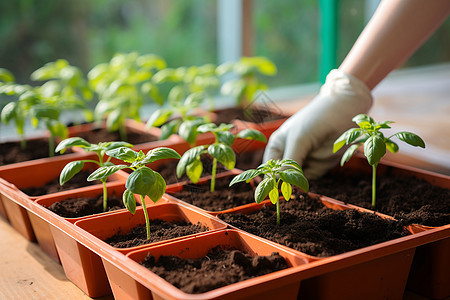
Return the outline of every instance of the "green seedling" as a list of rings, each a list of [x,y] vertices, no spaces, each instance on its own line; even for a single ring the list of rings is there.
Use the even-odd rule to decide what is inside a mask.
[[[122,53],[116,55],[107,63],[103,63],[95,66],[88,74],[89,84],[97,94],[99,99],[94,111],[96,120],[106,119],[106,126],[109,131],[119,131],[122,140],[127,140],[125,122],[127,118],[135,119],[140,122],[140,109],[145,102],[152,100],[161,106],[164,103],[157,85],[153,83],[152,78],[155,72],[166,67],[166,62],[159,56],[152,54],[148,54],[139,56],[136,52],[126,54]]]
[[[130,144],[125,142],[104,142],[96,144],[92,144],[79,137],[72,137],[64,140],[60,142],[54,152],[59,152],[63,153],[67,148],[74,147],[79,147],[88,152],[92,152],[97,154],[98,160],[92,160],[88,159],[69,162],[63,169],[61,172],[59,180],[61,185],[65,184],[69,180],[83,169],[85,163],[93,163],[101,167],[107,166],[112,168],[108,170],[111,173],[104,173],[103,176],[99,179],[103,185],[103,211],[107,211],[107,192],[106,181],[109,176],[116,172],[114,164],[110,161],[111,157],[109,157],[105,160],[105,152],[111,150],[121,147],[134,147]],[[95,171],[88,177],[88,181],[93,181],[97,176]]]
[[[281,160],[270,160],[267,162],[262,164],[256,169],[250,169],[238,175],[230,182],[230,186],[236,183],[244,181],[248,182],[255,177],[263,175],[264,179],[258,184],[254,194],[255,202],[260,204],[268,195],[272,203],[276,205],[277,219],[277,225],[280,225],[279,188],[280,188],[283,196],[286,201],[289,201],[292,193],[292,185],[296,186],[306,192],[309,190],[309,184],[303,173],[302,169],[296,161],[289,159],[285,159]]]
[[[136,210],[136,200],[133,194],[138,194],[141,198],[146,224],[147,239],[150,239],[150,224],[144,196],[147,196],[155,203],[160,200],[166,189],[166,184],[164,179],[159,173],[152,170],[147,165],[155,161],[162,159],[179,159],[180,155],[172,149],[164,147],[156,148],[149,151],[145,154],[141,151],[137,152],[126,147],[121,147],[106,151],[106,155],[118,159],[130,165],[115,165],[105,166],[98,169],[89,177],[93,180],[96,179],[101,179],[114,173],[122,169],[128,168],[133,171],[128,177],[125,185],[126,189],[122,196],[124,205],[133,215]]]
[[[230,170],[234,168],[236,161],[236,156],[231,146],[234,142],[236,137],[246,139],[255,140],[263,142],[267,142],[266,137],[260,132],[254,129],[245,129],[236,134],[230,132],[233,126],[230,124],[221,124],[218,126],[213,123],[208,123],[198,127],[198,132],[203,133],[212,132],[215,137],[214,143],[207,145],[201,145],[190,149],[184,153],[179,162],[176,170],[178,179],[186,172],[187,175],[193,183],[197,183],[200,178],[203,171],[203,165],[200,158],[202,154],[206,153],[212,156],[213,160],[212,169],[212,174],[210,187],[210,191],[214,193],[217,166],[217,162],[221,163]]]
[[[221,91],[222,94],[234,97],[238,106],[242,108],[247,106],[253,99],[255,94],[260,90],[266,90],[267,86],[263,83],[259,77],[262,75],[269,76],[274,76],[277,72],[277,66],[271,61],[264,57],[242,57],[238,62],[227,62],[217,67],[217,73],[219,76],[223,76],[227,74],[233,74],[230,79],[225,82],[222,86]]]
[[[360,114],[351,119],[360,127],[350,129],[345,132],[334,142],[333,149],[333,153],[335,153],[345,145],[351,145],[343,154],[340,163],[342,167],[347,160],[348,162],[359,146],[363,145],[364,149],[364,154],[366,157],[368,162],[372,167],[372,207],[375,207],[376,203],[376,169],[380,160],[385,154],[387,148],[391,153],[396,153],[400,147],[392,140],[393,136],[410,145],[425,148],[425,143],[419,136],[413,133],[404,131],[398,132],[386,138],[381,131],[383,129],[387,129],[392,128],[388,125],[395,122],[392,121],[376,122],[369,116],[365,114]]]

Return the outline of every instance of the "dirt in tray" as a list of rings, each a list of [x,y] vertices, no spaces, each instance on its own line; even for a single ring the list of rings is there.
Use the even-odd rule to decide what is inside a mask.
[[[217,113],[217,118],[215,121],[216,124],[225,123],[229,123],[235,119],[247,121],[259,124],[262,123],[282,119],[287,117],[280,113],[267,109],[259,108],[255,108],[245,109],[234,107],[236,108],[230,108],[219,110]]]
[[[235,176],[229,176],[222,178],[216,178],[215,192],[210,192],[210,181],[203,184],[191,184],[183,186],[183,190],[173,193],[168,192],[175,197],[189,203],[206,210],[216,212],[254,202],[254,190],[251,184],[243,182],[235,184],[231,187],[228,185]]]
[[[94,198],[83,197],[81,198],[74,198],[66,199],[62,201],[54,203],[48,207],[48,209],[65,218],[77,218],[100,213],[104,212],[103,209],[103,195],[99,195],[98,197]],[[112,211],[124,208],[123,202],[121,196],[112,195],[107,198],[107,204],[108,206],[107,211]]]
[[[111,132],[104,128],[98,128],[91,131],[79,133],[77,136],[82,138],[93,144],[97,144],[101,142],[122,141],[119,131]],[[159,138],[151,134],[145,133],[136,132],[128,131],[127,134],[126,142],[135,145],[150,142],[157,141]]]
[[[383,219],[372,213],[362,213],[355,210],[335,210],[327,208],[317,199],[311,198],[306,194],[296,191],[292,198],[288,201],[280,201],[281,221],[281,226],[276,225],[276,212],[275,205],[269,205],[251,214],[223,214],[219,216],[224,221],[243,230],[314,256],[326,257],[346,252],[408,235],[401,222]]]
[[[20,142],[10,142],[0,143],[0,166],[15,163],[36,159],[44,158],[49,157],[49,145],[48,140],[44,139],[40,140],[31,140],[27,141],[26,148],[27,149],[23,150],[21,148]],[[65,154],[70,153],[70,151],[66,151]],[[60,154],[55,154],[55,156]]]
[[[44,185],[36,187],[25,188],[21,189],[24,193],[30,196],[37,196],[55,193],[57,192],[69,190],[101,183],[100,181],[87,181],[88,176],[92,173],[89,171],[81,171],[72,178],[62,186],[59,183],[59,176]]]
[[[413,223],[431,226],[439,226],[450,224],[450,190],[435,186],[424,180],[414,177],[410,177],[387,174],[377,175],[377,198],[375,210],[392,216],[407,223]],[[345,174],[344,176],[338,172],[330,172],[320,179],[310,182],[310,191],[373,210],[371,205],[372,189],[372,179],[370,174]]]
[[[257,256],[253,257],[241,251],[232,249],[223,249],[220,247],[215,247],[209,251],[205,257],[194,259],[184,259],[174,256],[162,256],[156,261],[155,257],[149,254],[141,264],[167,281],[184,292],[193,294],[202,293],[234,283],[284,269],[288,267],[287,263],[283,257],[277,253],[273,253],[269,256]]]
[[[208,228],[200,224],[201,223],[195,224],[189,223],[183,220],[182,221],[170,222],[158,219],[150,220],[150,229],[151,237],[147,241],[146,230],[146,225],[142,224],[133,228],[129,233],[118,233],[104,241],[114,247],[121,248],[127,248],[171,239],[203,232],[210,230]]]

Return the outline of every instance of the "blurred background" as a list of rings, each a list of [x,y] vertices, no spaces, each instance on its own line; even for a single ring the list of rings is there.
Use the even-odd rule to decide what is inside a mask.
[[[292,0],[271,1],[267,0],[219,0],[215,1],[193,0],[137,0],[133,1],[117,0],[16,0],[0,2],[0,66],[13,72],[18,83],[28,83],[31,72],[48,62],[63,58],[87,73],[94,65],[109,61],[115,53],[136,51],[141,54],[154,53],[163,57],[170,67],[197,65],[208,63],[219,63],[237,58],[242,55],[252,56],[257,55],[265,56],[274,61],[279,71],[277,76],[266,79],[270,87],[277,87],[316,82],[320,79],[320,64],[324,54],[321,48],[321,21],[335,17],[336,39],[335,64],[339,65],[351,47],[378,4],[379,0],[342,0],[338,1]],[[450,19],[407,61],[403,68],[450,62]],[[325,11],[334,10],[335,14]]]

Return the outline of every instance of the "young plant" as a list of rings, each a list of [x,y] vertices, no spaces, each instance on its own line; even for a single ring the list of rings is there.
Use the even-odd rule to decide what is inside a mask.
[[[255,190],[254,198],[256,203],[261,203],[268,195],[272,203],[276,205],[277,219],[277,225],[280,225],[279,188],[281,188],[282,195],[286,201],[289,201],[292,193],[292,185],[296,186],[306,192],[309,190],[309,184],[303,173],[302,169],[296,161],[289,159],[285,159],[281,160],[270,160],[267,162],[262,164],[256,169],[247,170],[233,178],[229,186],[242,181],[250,182],[250,180],[260,175],[264,175],[264,179],[260,182]]]
[[[274,76],[277,72],[277,66],[271,61],[264,57],[242,57],[238,62],[227,62],[217,67],[217,73],[220,77],[230,73],[235,75],[224,83],[221,89],[222,94],[234,97],[238,106],[242,108],[247,107],[250,102],[252,101],[255,94],[258,90],[266,90],[267,86],[259,79],[259,75]]]
[[[393,136],[410,145],[425,148],[425,142],[417,135],[410,132],[403,131],[395,133],[388,137],[385,137],[381,131],[383,129],[387,129],[391,128],[388,124],[395,123],[392,121],[376,122],[369,116],[365,114],[360,114],[351,119],[360,127],[350,129],[345,132],[334,142],[333,149],[333,153],[335,153],[345,145],[351,145],[344,153],[340,161],[341,166],[350,159],[360,145],[364,145],[364,154],[366,157],[368,162],[372,167],[372,207],[375,207],[376,203],[376,169],[379,162],[386,152],[386,149],[393,153],[397,152],[399,148],[397,144],[392,140]]]
[[[135,52],[126,54],[121,53],[114,56],[109,63],[104,63],[97,65],[88,73],[89,83],[99,97],[99,101],[95,108],[95,117],[99,120],[106,119],[106,126],[109,131],[119,131],[122,139],[126,141],[126,136],[125,119],[130,118],[140,121],[140,110],[143,104],[150,99],[162,106],[163,101],[158,88],[152,81],[152,77],[156,71],[166,68],[166,62],[159,56],[152,54],[140,55]]]
[[[81,171],[85,163],[95,163],[100,167],[111,166],[110,174],[106,174],[99,179],[103,185],[103,211],[107,211],[107,191],[106,182],[108,177],[114,173],[114,164],[110,162],[111,157],[109,157],[105,160],[105,152],[111,150],[121,147],[130,147],[134,146],[125,142],[104,142],[96,144],[92,144],[79,137],[74,137],[66,139],[59,143],[55,151],[63,153],[67,148],[74,147],[79,147],[88,152],[92,152],[97,154],[98,160],[92,160],[88,159],[69,162],[62,170],[60,176],[60,185],[62,185],[71,179],[75,175]],[[88,181],[93,181],[92,177],[97,177],[95,172],[88,177]]]
[[[187,175],[193,183],[197,183],[203,171],[203,165],[201,161],[201,155],[207,153],[212,156],[213,160],[212,169],[212,173],[210,191],[214,193],[215,187],[215,181],[217,165],[217,161],[221,163],[230,170],[234,168],[236,161],[236,157],[234,151],[231,146],[234,142],[236,137],[246,139],[255,140],[263,142],[267,142],[266,137],[260,132],[254,129],[245,129],[236,134],[230,132],[233,126],[230,124],[221,124],[218,126],[213,123],[208,123],[198,127],[198,132],[201,133],[212,132],[215,137],[214,143],[207,145],[201,145],[190,149],[184,153],[179,162],[176,169],[177,177],[179,178],[186,172]]]
[[[147,196],[155,203],[160,200],[166,189],[166,183],[162,176],[145,165],[161,159],[179,159],[180,155],[172,149],[163,147],[152,149],[146,155],[141,151],[137,152],[126,147],[120,147],[106,151],[107,155],[129,164],[130,165],[112,165],[101,167],[89,176],[92,180],[104,178],[122,169],[129,168],[133,171],[128,177],[125,185],[126,189],[122,196],[125,207],[134,215],[136,208],[136,200],[133,194],[138,194],[141,198],[146,224],[147,239],[150,239],[150,224],[144,196]]]

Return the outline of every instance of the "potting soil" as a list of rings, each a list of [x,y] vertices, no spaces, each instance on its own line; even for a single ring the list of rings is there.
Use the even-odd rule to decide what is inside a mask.
[[[65,218],[77,218],[100,213],[104,212],[103,209],[103,195],[99,195],[98,197],[94,198],[90,198],[86,197],[65,199],[64,201],[56,202],[49,206],[48,209],[61,216]],[[107,211],[112,211],[124,208],[123,202],[121,198],[114,195],[108,197],[107,203],[108,207]]]

